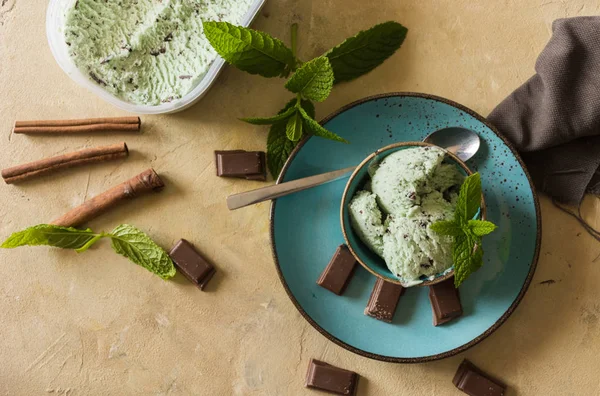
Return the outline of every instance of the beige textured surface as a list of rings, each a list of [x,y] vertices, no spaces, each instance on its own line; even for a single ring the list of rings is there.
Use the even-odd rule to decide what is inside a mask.
[[[542,199],[543,240],[539,266],[532,285],[518,310],[494,335],[462,355],[438,362],[416,365],[387,364],[359,357],[329,342],[302,319],[284,293],[272,264],[268,234],[268,203],[228,214],[223,197],[262,184],[214,177],[212,149],[264,149],[267,130],[236,121],[236,117],[273,114],[288,99],[281,80],[266,80],[227,68],[204,100],[182,114],[143,118],[144,134],[47,137],[10,136],[13,120],[118,115],[123,113],[75,85],[56,65],[46,43],[44,27],[46,0],[0,0],[0,168],[80,148],[126,140],[133,153],[128,160],[69,170],[56,175],[17,186],[0,185],[0,238],[27,226],[51,219],[98,193],[152,165],[168,182],[165,191],[109,213],[90,224],[96,229],[107,229],[126,221],[147,231],[166,248],[182,237],[192,240],[220,269],[204,294],[180,277],[168,283],[112,253],[106,242],[82,255],[43,247],[0,251],[0,395],[165,395],[169,394],[240,395],[290,395],[317,394],[303,389],[303,379],[310,356],[356,370],[361,376],[359,395],[458,395],[450,380],[460,360],[465,356],[506,381],[511,388],[509,395],[600,395],[598,374],[600,347],[600,246],[570,218]],[[319,118],[360,97],[388,91],[421,91],[448,97],[486,114],[508,93],[532,74],[535,58],[549,38],[551,22],[558,17],[599,14],[598,1],[351,0],[270,0],[254,26],[286,39],[290,22],[300,22],[300,53],[307,59],[361,29],[390,18],[401,22],[411,29],[403,48],[383,66],[364,78],[335,88],[330,98],[316,108]],[[600,210],[595,200],[588,200],[587,215],[594,223]],[[555,284],[538,284],[547,279],[557,280]]]

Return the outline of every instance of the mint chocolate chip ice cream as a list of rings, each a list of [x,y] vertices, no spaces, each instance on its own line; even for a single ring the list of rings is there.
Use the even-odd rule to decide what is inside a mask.
[[[218,20],[240,25],[253,0],[121,0],[117,1],[77,0],[67,14],[64,30],[69,53],[76,66],[93,81],[112,94],[132,104],[157,105],[181,98],[196,86],[217,56],[203,33],[202,20]]]
[[[360,238],[369,248],[380,256],[383,256],[383,237],[385,229],[382,223],[382,213],[376,201],[376,195],[368,191],[363,190],[356,193],[349,206],[350,217],[354,230],[358,233]]]
[[[364,243],[374,252],[384,259],[390,271],[403,281],[411,282],[443,272],[452,266],[452,250],[450,237],[438,235],[430,229],[429,225],[440,220],[452,220],[460,187],[465,178],[457,166],[443,162],[445,155],[443,150],[433,147],[415,147],[394,152],[383,159],[380,164],[370,167],[371,181],[365,184],[365,189],[356,192],[348,206],[352,227]]]

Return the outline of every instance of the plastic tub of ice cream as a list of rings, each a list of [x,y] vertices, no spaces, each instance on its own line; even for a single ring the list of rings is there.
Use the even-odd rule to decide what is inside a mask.
[[[180,98],[169,102],[156,105],[147,105],[133,104],[115,96],[93,81],[77,67],[69,55],[68,48],[64,35],[64,24],[68,10],[75,5],[76,0],[50,0],[47,12],[46,27],[47,37],[51,51],[55,59],[64,72],[79,85],[88,89],[106,101],[126,111],[139,114],[162,114],[178,112],[189,107],[198,101],[209,89],[215,81],[223,67],[225,62],[222,58],[218,57],[212,62],[205,75],[198,80],[195,86]],[[266,0],[254,0],[243,18],[241,25],[246,26],[250,25],[264,4]]]
[[[385,281],[398,284],[407,287],[418,285],[423,286],[431,285],[447,279],[454,275],[453,265],[440,272],[436,272],[427,277],[422,277],[418,280],[412,280],[404,279],[391,272],[383,258],[386,254],[376,253],[377,247],[374,240],[370,241],[364,235],[360,235],[352,224],[352,218],[349,207],[354,197],[363,195],[365,191],[381,192],[376,190],[374,174],[379,164],[390,155],[405,150],[419,147],[425,149],[432,148],[445,152],[447,164],[442,166],[454,168],[459,172],[464,176],[473,174],[466,164],[453,154],[431,144],[422,142],[405,142],[390,145],[380,149],[366,158],[356,169],[348,180],[342,199],[341,208],[341,220],[342,232],[347,245],[359,263],[369,272]],[[371,202],[372,209],[367,203],[360,211],[361,218],[368,220],[365,224],[370,227],[375,227],[379,221],[383,222],[385,216],[384,212],[388,214],[388,221],[392,217],[390,208],[384,208],[383,196],[379,195],[376,204]],[[404,239],[411,239],[415,235],[423,233],[427,239],[433,241],[433,231],[428,230],[427,223],[433,221],[430,216],[429,220],[424,219],[408,228],[398,227],[389,234],[391,228],[384,231],[388,234],[388,239],[396,233],[404,234]],[[477,216],[485,220],[485,203],[482,196],[481,209]],[[411,171],[406,168],[399,168],[396,173],[403,174]],[[377,206],[379,217],[369,214]],[[407,200],[414,199],[410,193],[403,195]],[[373,183],[372,187],[367,187],[366,182]],[[403,224],[399,218],[394,220],[399,224]],[[430,254],[434,254],[433,249],[428,249]],[[395,217],[397,211],[393,211]]]

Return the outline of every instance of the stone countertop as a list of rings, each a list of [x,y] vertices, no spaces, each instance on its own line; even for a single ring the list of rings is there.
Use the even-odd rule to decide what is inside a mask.
[[[274,114],[288,98],[281,79],[267,80],[227,67],[209,93],[196,106],[176,115],[143,117],[143,134],[106,134],[60,137],[11,135],[11,126],[16,119],[52,119],[124,115],[118,110],[72,82],[55,63],[45,39],[45,0],[0,0],[0,168],[72,150],[125,140],[131,149],[130,159],[72,169],[22,184],[0,186],[0,238],[35,223],[45,222],[152,165],[168,184],[162,193],[144,197],[109,212],[89,224],[96,230],[107,230],[124,221],[140,227],[167,249],[181,237],[191,240],[219,269],[203,294],[180,275],[168,283],[111,252],[105,241],[84,254],[42,247],[0,251],[0,357],[0,395],[231,395],[317,395],[302,387],[308,362],[311,356],[360,373],[359,395],[459,395],[450,380],[464,356],[509,384],[509,395],[599,395],[598,358],[600,351],[600,245],[572,218],[556,209],[547,198],[542,197],[543,238],[539,265],[529,291],[512,317],[487,340],[458,356],[427,364],[397,365],[370,360],[340,348],[318,333],[301,317],[287,297],[275,271],[268,238],[268,202],[236,212],[227,212],[224,196],[264,185],[256,182],[217,178],[214,174],[213,149],[264,149],[267,129],[238,122],[237,117]],[[598,2],[525,0],[489,1],[388,0],[366,1],[269,0],[253,26],[287,40],[290,23],[299,22],[299,54],[305,58],[313,57],[358,31],[385,20],[395,19],[409,28],[409,36],[400,51],[375,71],[353,82],[336,86],[328,100],[316,107],[319,118],[356,99],[388,91],[419,91],[447,97],[485,114],[533,73],[535,59],[550,37],[554,18],[600,13]],[[584,213],[598,227],[598,201],[588,197]]]

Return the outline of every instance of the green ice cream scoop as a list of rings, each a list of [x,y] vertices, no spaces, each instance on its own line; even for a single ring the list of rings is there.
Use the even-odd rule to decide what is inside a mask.
[[[64,38],[67,44],[69,55],[77,67],[93,81],[110,93],[132,104],[157,105],[179,99],[193,89],[204,76],[217,55],[202,32],[202,20],[216,20],[239,24],[250,8],[253,0],[128,0],[112,1],[78,0],[67,13],[64,29]]]

